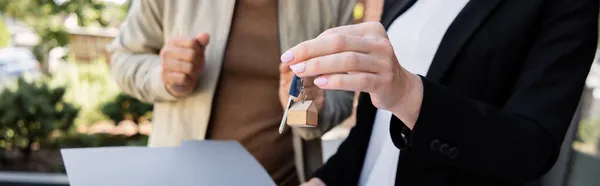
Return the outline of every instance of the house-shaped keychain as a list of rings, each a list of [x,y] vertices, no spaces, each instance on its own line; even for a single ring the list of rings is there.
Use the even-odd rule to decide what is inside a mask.
[[[317,108],[312,100],[306,100],[302,101],[294,102],[290,108],[288,112],[287,120],[287,124],[291,126],[304,127],[316,127],[318,119],[318,112]]]
[[[280,135],[283,132],[286,124],[291,126],[304,127],[316,127],[318,124],[318,112],[317,108],[312,100],[306,100],[306,95],[303,88],[303,84],[302,79],[295,75],[292,81],[291,86],[289,91],[290,97],[286,106],[282,120],[280,124],[279,131]],[[294,101],[297,97],[299,100]]]

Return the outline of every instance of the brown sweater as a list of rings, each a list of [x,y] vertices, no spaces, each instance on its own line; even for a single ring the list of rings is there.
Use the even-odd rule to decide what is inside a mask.
[[[279,78],[279,57],[280,53],[277,24],[277,0],[237,0],[235,10],[222,68],[213,106],[207,138],[214,140],[237,140],[263,165],[278,185],[298,185],[298,180],[294,163],[294,156],[291,131],[287,130],[283,135],[278,135],[278,127],[283,112],[278,98]]]

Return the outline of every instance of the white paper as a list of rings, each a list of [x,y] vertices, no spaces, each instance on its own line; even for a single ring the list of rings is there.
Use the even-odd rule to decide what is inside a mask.
[[[275,186],[275,184],[264,168],[239,143],[232,141],[187,141],[178,147],[160,148],[134,147],[115,147],[93,148],[65,149],[61,151],[71,186],[168,186],[172,185],[183,186],[237,186],[241,185],[260,186]]]

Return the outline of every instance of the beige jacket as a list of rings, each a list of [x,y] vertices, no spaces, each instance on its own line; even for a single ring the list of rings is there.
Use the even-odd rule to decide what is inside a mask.
[[[111,71],[117,83],[123,91],[143,101],[154,103],[152,135],[149,140],[150,147],[176,146],[183,140],[193,139],[200,140],[205,139],[213,98],[219,75],[226,46],[235,0],[135,0],[125,21],[121,27],[119,35],[108,48],[111,53]],[[278,19],[281,51],[285,51],[300,42],[314,38],[327,29],[333,27],[353,23],[352,14],[355,0],[279,0],[278,9]],[[183,98],[177,98],[168,93],[161,79],[159,51],[168,39],[175,36],[185,36],[192,37],[202,32],[209,32],[211,41],[206,50],[206,67],[198,82],[198,87],[193,95]],[[320,114],[318,129],[306,129],[294,128],[294,145],[299,176],[301,181],[322,164],[320,136],[351,114],[353,93],[341,91],[326,91],[325,96],[325,105]]]

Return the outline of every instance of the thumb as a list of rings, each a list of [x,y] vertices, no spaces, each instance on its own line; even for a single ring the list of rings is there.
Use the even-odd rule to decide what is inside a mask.
[[[293,73],[289,67],[289,64],[280,64],[279,68],[280,74],[280,86],[286,86],[287,84],[287,83],[291,82],[291,80],[293,77]]]
[[[289,66],[290,66],[289,64],[285,63],[281,63],[279,67],[279,70],[281,74],[286,74],[292,72]]]
[[[209,37],[210,37],[208,33],[200,33],[196,38],[199,43],[203,46],[204,46],[208,45],[209,41]]]

